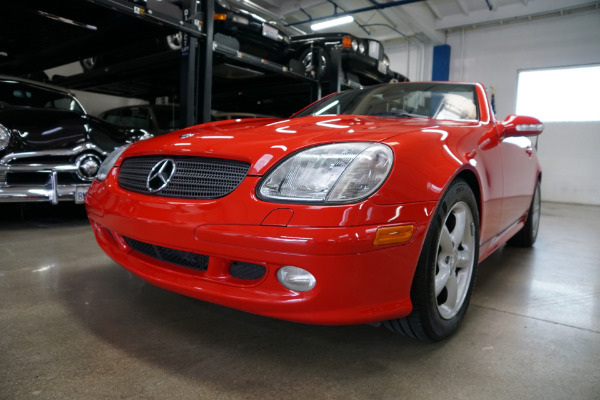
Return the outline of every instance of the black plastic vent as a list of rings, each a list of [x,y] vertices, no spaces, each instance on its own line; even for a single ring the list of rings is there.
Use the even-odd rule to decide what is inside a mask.
[[[254,280],[262,278],[266,273],[266,269],[263,265],[241,262],[233,262],[230,267],[229,272],[232,277],[241,279],[250,280]]]
[[[200,271],[206,271],[208,267],[208,263],[209,257],[205,255],[167,248],[139,241],[124,236],[124,238],[129,247],[135,251],[164,262]]]
[[[199,157],[171,156],[142,156],[125,159],[120,168],[118,178],[119,185],[126,190],[157,196],[190,199],[213,199],[223,197],[235,190],[245,177],[250,167],[249,163],[240,161]],[[175,162],[175,172],[166,186],[159,191],[151,192],[147,187],[148,176],[157,163],[169,158]]]

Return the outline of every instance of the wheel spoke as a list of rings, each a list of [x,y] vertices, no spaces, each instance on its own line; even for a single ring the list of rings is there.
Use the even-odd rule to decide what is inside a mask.
[[[451,234],[448,229],[448,228],[445,224],[442,228],[442,230],[439,243],[441,250],[439,257],[441,257],[443,253],[445,255],[449,255],[453,252],[454,246]]]
[[[457,268],[468,268],[470,265],[472,257],[470,248],[463,245],[464,249],[458,252],[458,255]]]
[[[455,221],[455,225],[453,230],[451,234],[452,241],[454,245],[456,249],[463,240],[463,235],[464,237],[467,221],[465,208],[458,208],[454,213]]]
[[[450,279],[452,270],[450,266],[444,262],[438,261],[438,265],[439,271],[435,277],[435,292],[436,298],[446,286],[449,279]]]
[[[447,299],[445,303],[450,310],[454,310],[457,304],[458,298],[458,281],[456,276],[453,272],[449,278],[446,284],[447,294]]]

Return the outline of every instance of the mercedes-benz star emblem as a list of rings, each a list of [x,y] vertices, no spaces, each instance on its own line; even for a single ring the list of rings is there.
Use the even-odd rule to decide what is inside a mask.
[[[168,158],[160,161],[154,165],[149,174],[146,183],[146,187],[150,193],[154,193],[159,191],[165,188],[168,184],[173,176],[175,172],[176,168],[174,160]]]

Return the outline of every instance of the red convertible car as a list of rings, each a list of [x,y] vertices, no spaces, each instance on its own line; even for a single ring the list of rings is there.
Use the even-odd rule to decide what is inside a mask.
[[[422,340],[439,341],[456,331],[467,310],[475,280],[478,263],[507,241],[530,247],[536,239],[540,213],[540,168],[531,137],[540,134],[544,126],[535,117],[511,116],[499,123],[491,111],[484,87],[478,84],[423,82],[379,85],[330,95],[287,119],[256,119],[221,121],[195,126],[118,149],[104,162],[84,201],[99,245],[114,260],[149,283],[185,295],[258,314],[297,322],[321,324],[353,324],[383,321],[387,328]]]

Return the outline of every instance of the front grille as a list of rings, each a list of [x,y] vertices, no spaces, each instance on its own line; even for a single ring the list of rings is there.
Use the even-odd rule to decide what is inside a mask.
[[[125,159],[119,171],[118,182],[121,187],[130,191],[158,196],[188,199],[213,199],[225,196],[233,191],[244,179],[250,167],[249,163],[239,161],[198,157],[175,156],[171,157],[159,156],[142,156]],[[172,159],[175,163],[175,173],[165,187],[156,192],[151,192],[147,187],[148,177],[155,165],[166,158]]]
[[[124,238],[129,247],[135,251],[164,262],[201,271],[206,271],[208,267],[208,263],[209,257],[205,255],[184,251],[172,249],[139,241],[124,236]]]

